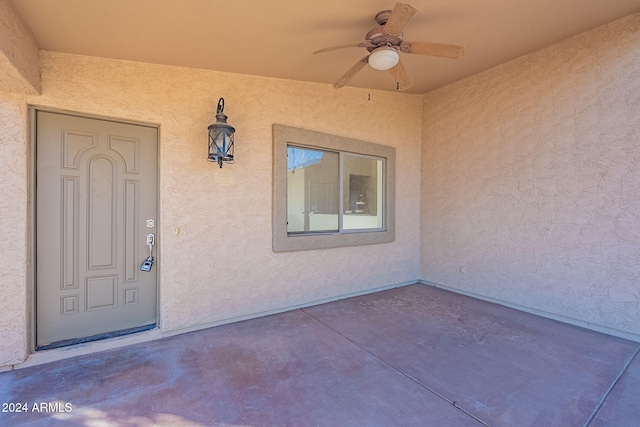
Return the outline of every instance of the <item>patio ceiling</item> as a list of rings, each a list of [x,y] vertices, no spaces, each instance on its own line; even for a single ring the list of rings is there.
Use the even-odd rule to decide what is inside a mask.
[[[321,48],[361,41],[369,30],[375,26],[373,18],[378,11],[394,8],[394,0],[326,0],[319,2],[238,0],[231,2],[208,0],[11,0],[15,9],[32,31],[41,50],[206,69],[294,80],[332,84],[367,52],[362,48],[348,48],[317,55],[311,54]],[[462,59],[454,60],[414,55],[402,55],[402,59],[415,84],[407,93],[421,94],[485,70],[566,38],[640,11],[638,0],[458,0],[410,0],[418,11],[405,28],[405,40],[438,42],[464,45],[467,53]],[[347,84],[353,86],[395,91],[397,86],[388,73],[366,68]]]

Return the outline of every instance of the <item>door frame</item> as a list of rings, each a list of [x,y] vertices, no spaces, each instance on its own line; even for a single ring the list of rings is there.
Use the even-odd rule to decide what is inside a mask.
[[[155,257],[158,261],[156,265],[161,265],[162,253],[161,217],[160,178],[161,174],[160,151],[160,145],[161,137],[159,124],[104,116],[51,107],[32,104],[27,104],[28,115],[27,182],[27,222],[28,226],[26,239],[28,243],[26,274],[26,291],[27,303],[26,328],[28,339],[28,350],[30,354],[36,353],[36,327],[37,310],[36,301],[37,245],[36,236],[37,211],[36,200],[37,192],[36,183],[37,165],[36,161],[37,149],[37,111],[50,113],[68,115],[82,118],[155,128],[157,132],[156,193],[156,225],[155,232],[156,236]],[[160,300],[161,272],[157,266],[156,287],[156,326],[151,330],[159,330],[161,322]],[[62,348],[69,349],[81,345],[86,346],[87,342],[72,345]],[[38,350],[39,353],[55,350]],[[110,338],[106,337],[97,341],[104,341]]]

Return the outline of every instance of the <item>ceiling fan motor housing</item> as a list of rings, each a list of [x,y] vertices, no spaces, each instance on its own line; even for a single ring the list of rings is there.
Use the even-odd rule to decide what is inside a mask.
[[[374,50],[379,47],[384,46],[394,47],[399,46],[403,39],[403,33],[399,34],[396,38],[391,38],[383,32],[385,26],[381,25],[372,29],[366,34],[365,39],[372,44],[365,48],[370,52]]]

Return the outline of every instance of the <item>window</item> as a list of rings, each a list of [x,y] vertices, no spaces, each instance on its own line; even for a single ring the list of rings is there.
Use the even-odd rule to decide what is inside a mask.
[[[395,148],[281,125],[274,125],[274,170],[273,249],[277,252],[337,247],[390,242],[394,240],[393,213],[393,195],[395,168]]]
[[[327,232],[340,233],[362,231],[382,231],[384,227],[383,212],[385,159],[357,154],[316,149],[287,144],[287,234],[305,234]]]

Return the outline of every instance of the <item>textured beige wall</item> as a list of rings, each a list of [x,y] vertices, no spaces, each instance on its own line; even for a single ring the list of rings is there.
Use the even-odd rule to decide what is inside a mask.
[[[423,106],[423,147],[421,279],[430,282],[542,312],[618,334],[640,336],[640,15],[632,15],[426,95]]]
[[[0,91],[7,92],[30,93],[38,93],[40,88],[39,50],[35,39],[29,30],[21,21],[7,0],[0,0]]]
[[[27,320],[30,308],[25,275],[27,255],[27,104],[73,111],[80,113],[158,124],[160,128],[160,262],[160,297],[161,329],[167,333],[219,322],[419,279],[419,201],[422,97],[398,93],[372,92],[370,102],[367,90],[348,88],[335,90],[331,86],[53,53],[41,52],[42,94],[13,99],[1,93],[0,163],[12,166],[0,168],[0,222],[12,225],[1,231],[0,256],[4,268],[0,275],[0,288],[4,296],[0,304],[0,366],[15,363],[27,355]],[[272,253],[272,124],[277,123],[393,146],[397,152],[396,237],[394,243],[293,253]],[[236,130],[236,164],[219,167],[206,161],[207,126],[213,121],[219,96],[225,98],[225,111]]]
[[[0,95],[0,166],[0,225],[0,295],[0,366],[22,361],[27,343],[27,333],[28,315],[25,304],[27,299],[27,208],[27,146],[26,142],[27,134],[26,105],[18,99],[5,98]]]

